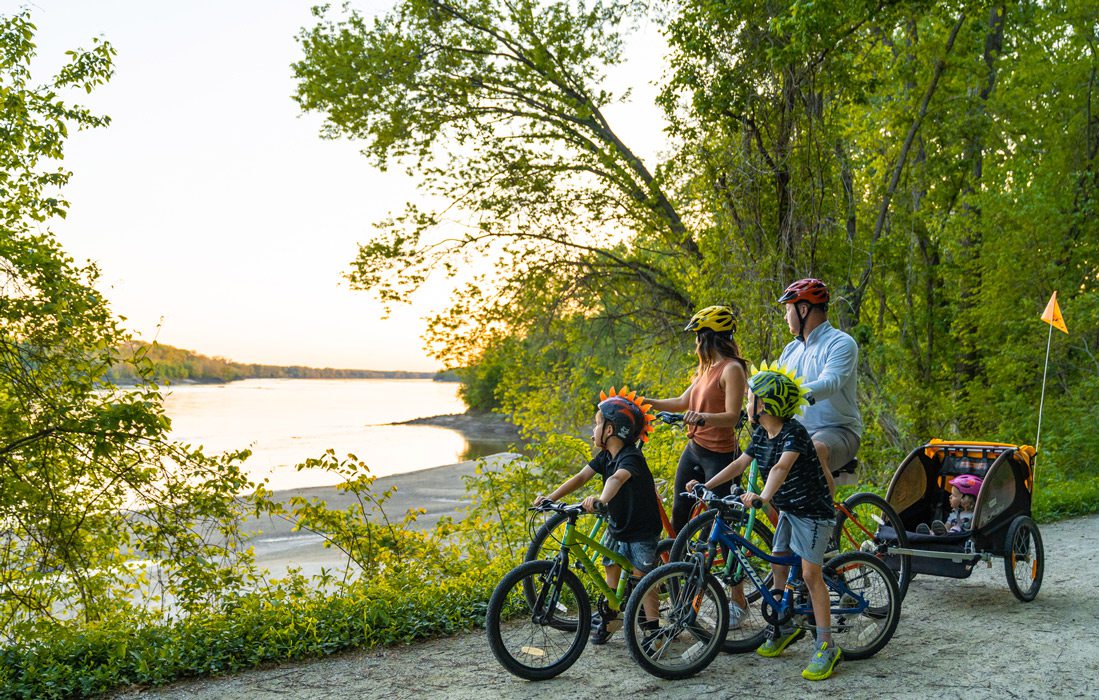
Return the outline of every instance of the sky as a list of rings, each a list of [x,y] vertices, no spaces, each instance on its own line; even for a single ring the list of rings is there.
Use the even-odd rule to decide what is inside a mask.
[[[74,133],[67,144],[64,166],[75,174],[63,193],[71,204],[67,219],[48,223],[71,257],[96,262],[102,274],[99,286],[134,336],[241,362],[350,368],[422,371],[441,369],[422,347],[427,315],[445,308],[454,289],[451,281],[435,279],[387,318],[379,302],[368,292],[351,290],[342,276],[378,222],[416,196],[415,184],[400,168],[380,173],[359,152],[361,143],[320,139],[321,115],[303,115],[291,98],[296,86],[290,66],[301,54],[294,37],[302,27],[313,25],[310,0],[35,0],[29,3],[0,0],[0,14],[28,8],[38,29],[34,80],[42,83],[63,63],[65,50],[90,46],[92,37],[105,37],[117,49],[114,78],[94,93],[66,96],[112,118],[108,128]],[[648,49],[613,77],[614,83],[634,85],[634,103],[651,104],[651,80],[659,76],[659,59]],[[620,132],[651,144],[659,131],[654,109],[619,107]],[[356,0],[352,5],[365,14],[384,12],[394,0]]]

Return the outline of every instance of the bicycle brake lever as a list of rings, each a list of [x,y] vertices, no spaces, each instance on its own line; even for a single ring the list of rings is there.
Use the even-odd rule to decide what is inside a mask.
[[[683,419],[683,414],[664,411],[660,411],[655,414],[657,418],[666,424],[673,425],[681,423]]]

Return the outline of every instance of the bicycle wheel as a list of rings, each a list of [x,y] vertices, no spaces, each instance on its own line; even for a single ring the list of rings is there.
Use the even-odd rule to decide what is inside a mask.
[[[735,575],[735,570],[726,576],[726,561],[724,552],[719,550],[711,569],[712,573],[724,582],[728,600],[741,610],[736,620],[731,609],[729,628],[721,650],[727,653],[742,653],[754,651],[764,641],[768,624],[764,619],[759,603],[761,595],[756,587],[742,574],[739,580],[726,580]],[[670,555],[672,561],[681,561],[691,556],[693,543],[707,541],[716,515],[715,510],[709,510],[692,519],[677,536]],[[748,539],[764,553],[770,554],[773,537],[773,533],[761,519],[754,522],[751,535]],[[773,577],[767,562],[749,553],[749,562],[755,572],[763,579],[766,586],[770,588]]]
[[[908,542],[904,525],[896,511],[880,496],[865,491],[851,495],[843,503],[843,509],[837,508],[837,518],[834,533],[834,543],[841,554],[852,551],[862,551],[873,555],[882,560],[893,573],[897,580],[899,594],[902,602],[912,577],[910,555],[889,554],[889,548],[907,548]]]
[[[674,562],[656,568],[642,579],[631,596],[625,610],[625,638],[632,657],[647,672],[661,678],[674,680],[688,677],[707,667],[719,652],[728,622],[728,603],[718,579],[709,574],[701,575],[695,562]],[[657,620],[650,619],[647,607],[659,610]]]
[[[521,564],[506,574],[494,590],[489,600],[486,617],[486,628],[490,647],[498,661],[511,673],[528,680],[542,680],[554,677],[569,668],[581,655],[590,633],[590,603],[583,585],[572,571],[556,569],[556,562],[541,560]],[[577,622],[563,628],[553,622],[560,609],[576,617]],[[528,583],[538,592],[534,605],[528,603],[524,591]]]
[[[760,592],[745,572],[738,573],[735,563],[729,573],[724,568],[719,576],[726,585],[726,592],[731,604],[735,603],[741,610],[739,619],[733,620],[733,612],[730,607],[730,623],[722,650],[727,653],[743,653],[755,651],[765,641],[768,624],[764,618]],[[748,538],[751,543],[767,555],[772,553],[773,532],[762,520],[756,520],[753,525],[752,533]],[[763,581],[766,588],[772,588],[773,576],[769,563],[747,551],[750,566]]]
[[[1004,559],[1005,570],[1009,587],[1014,595],[1021,601],[1028,602],[1035,598],[1040,588],[1044,571],[1044,550],[1042,540],[1037,526],[1031,518],[1024,516],[1018,516],[1011,522],[1006,539],[1008,551]]]
[[[825,582],[829,590],[832,634],[845,659],[857,660],[868,658],[882,649],[893,635],[900,617],[901,602],[896,580],[890,569],[878,558],[863,552],[849,552],[840,555],[825,564],[823,571]]]

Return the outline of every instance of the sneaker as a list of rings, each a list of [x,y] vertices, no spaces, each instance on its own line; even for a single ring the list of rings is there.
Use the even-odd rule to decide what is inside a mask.
[[[926,523],[919,523],[916,528],[916,532],[919,534],[923,534],[927,535],[932,533],[929,527]]]
[[[798,628],[786,627],[776,630],[773,626],[768,629],[768,637],[764,642],[756,651],[758,655],[769,658],[779,656],[785,648],[804,635],[804,630]]]
[[[819,645],[813,655],[809,664],[802,672],[803,679],[814,681],[823,680],[831,676],[835,667],[842,655],[840,649],[824,641]]]
[[[665,631],[661,630],[657,621],[650,621],[646,620],[640,624],[642,632],[641,648],[645,655],[651,657],[656,655],[662,650],[667,643],[667,636]]]
[[[938,520],[933,520],[930,526],[930,529],[933,534],[940,536],[947,534],[947,530],[946,526],[942,521]]]
[[[734,602],[729,602],[729,620],[728,629],[732,630],[739,628],[743,617],[746,611]]]
[[[598,626],[594,628],[589,639],[593,645],[601,645],[606,644],[615,631],[621,628],[622,624],[620,619],[616,615],[605,620],[601,620]]]

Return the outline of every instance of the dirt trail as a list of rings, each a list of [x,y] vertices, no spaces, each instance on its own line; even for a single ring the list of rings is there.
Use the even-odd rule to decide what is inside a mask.
[[[907,597],[898,630],[888,646],[869,661],[841,663],[831,680],[812,684],[799,677],[810,651],[806,641],[796,643],[779,659],[762,659],[753,654],[719,656],[708,669],[690,680],[671,682],[650,677],[631,661],[619,632],[605,647],[587,647],[577,664],[556,679],[536,684],[514,678],[495,662],[482,632],[398,647],[252,671],[232,676],[182,683],[161,689],[123,693],[117,698],[218,699],[291,698],[329,700],[348,697],[385,699],[440,697],[476,700],[495,698],[527,699],[533,696],[578,698],[641,697],[726,697],[759,694],[759,689],[776,682],[784,696],[842,698],[1099,698],[1099,515],[1041,527],[1047,557],[1043,587],[1036,601],[1023,605],[1010,594],[1000,560],[987,569],[982,563],[967,581],[918,576]]]

